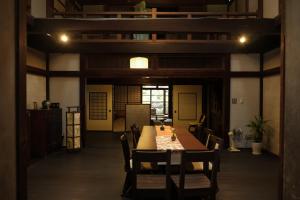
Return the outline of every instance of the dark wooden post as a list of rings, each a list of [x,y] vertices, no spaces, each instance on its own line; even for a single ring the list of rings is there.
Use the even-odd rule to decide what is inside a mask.
[[[257,17],[259,18],[263,18],[263,0],[258,0],[258,4]]]
[[[47,0],[46,3],[46,14],[47,18],[51,18],[55,15],[53,15],[54,7],[54,0]]]

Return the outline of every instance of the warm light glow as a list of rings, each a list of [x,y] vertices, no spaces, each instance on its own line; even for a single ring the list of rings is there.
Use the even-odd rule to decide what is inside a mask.
[[[66,43],[70,40],[69,39],[68,35],[64,34],[63,33],[60,37],[60,40],[65,43]]]
[[[239,42],[242,44],[246,43],[248,39],[247,38],[247,37],[243,35],[244,36],[240,36],[239,38]]]
[[[142,57],[134,57],[130,59],[130,68],[133,69],[148,69],[148,58]]]

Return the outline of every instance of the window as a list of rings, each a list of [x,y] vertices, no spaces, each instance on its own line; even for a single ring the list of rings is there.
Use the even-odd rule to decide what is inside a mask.
[[[105,92],[90,92],[89,95],[89,119],[92,120],[106,120],[107,118],[107,93]]]
[[[145,104],[149,104],[151,105],[151,109],[155,109],[155,110],[156,115],[168,115],[169,107],[169,87],[167,86],[156,86],[150,85],[152,86],[143,86],[142,95],[142,103]]]

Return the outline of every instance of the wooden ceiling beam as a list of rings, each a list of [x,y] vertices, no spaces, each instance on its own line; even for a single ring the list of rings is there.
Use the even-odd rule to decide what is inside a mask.
[[[154,54],[175,53],[243,53],[261,53],[267,51],[271,49],[279,46],[280,42],[279,36],[269,37],[260,40],[254,41],[250,44],[246,45],[241,45],[236,41],[216,41],[208,40],[195,43],[187,42],[121,42],[123,43],[114,42],[110,43],[106,42],[101,43],[101,42],[96,43],[90,42],[71,42],[67,44],[63,44],[56,41],[52,38],[32,36],[28,38],[28,42],[29,46],[39,49],[46,52],[52,53],[56,52],[67,53],[142,53],[149,54],[156,53]]]
[[[112,32],[117,33],[132,32],[137,33],[141,32],[146,33],[178,33],[182,32],[189,33],[203,33],[220,32],[237,34],[242,33],[255,35],[273,33],[277,31],[278,24],[276,20],[270,19],[210,19],[206,18],[198,19],[200,18],[192,19],[144,19],[140,18],[126,19],[101,19],[34,19],[33,25],[29,31],[29,34],[54,33],[61,32],[83,32],[87,33],[100,32]]]
[[[91,77],[104,78],[111,78],[126,77],[130,77],[135,78],[142,77],[147,78],[145,77],[158,78],[156,79],[163,78],[194,78],[192,77],[199,78],[201,77],[206,78],[217,78],[217,77],[221,78],[225,75],[225,71],[221,69],[203,69],[201,70],[197,69],[193,70],[181,69],[171,69],[167,70],[163,69],[155,70],[150,69],[146,70],[135,70],[131,69],[121,70],[114,70],[108,69],[110,70],[87,70],[84,72],[86,77],[93,78]]]

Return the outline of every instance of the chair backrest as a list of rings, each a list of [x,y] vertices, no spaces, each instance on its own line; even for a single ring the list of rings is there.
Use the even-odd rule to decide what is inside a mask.
[[[217,154],[216,155],[216,162],[217,170],[220,171],[220,167],[221,159],[220,153],[223,149],[224,144],[224,140],[221,138],[214,135],[210,135],[209,138],[208,144],[207,148],[210,150],[215,150]]]
[[[131,170],[130,163],[130,148],[126,134],[125,133],[121,135],[120,140],[122,145],[124,160],[125,163],[124,168],[126,172],[129,172]]]
[[[133,186],[136,187],[136,178],[137,174],[139,174],[143,173],[142,164],[143,163],[148,162],[157,164],[160,163],[166,163],[165,173],[164,173],[166,177],[166,188],[170,188],[170,169],[171,155],[171,151],[169,150],[164,151],[150,150],[133,150],[132,152],[133,166]]]
[[[200,132],[199,140],[200,140],[202,144],[206,145],[207,148],[208,146],[208,144],[210,135],[214,135],[214,131],[211,129],[204,127],[206,128],[201,129],[201,134]]]
[[[140,137],[141,132],[140,134],[139,126],[138,128],[135,124],[131,126],[131,129],[133,141],[133,148],[136,148]]]
[[[163,151],[165,150],[160,151],[156,150],[134,150],[132,151],[133,167],[133,172],[134,170],[137,174],[138,173],[143,171],[141,163],[149,162],[150,163],[156,163],[156,164],[160,162],[166,163],[166,171],[168,171],[167,169],[170,165],[171,155],[171,151],[169,150]]]
[[[190,163],[193,162],[203,162],[203,171],[205,175],[209,178],[211,183],[211,187],[217,187],[217,181],[216,183],[217,178],[217,174],[216,157],[217,152],[215,151],[183,151],[182,154],[181,158],[180,177],[179,187],[181,191],[182,190],[184,189],[186,172],[189,168]],[[212,166],[211,172],[209,169],[209,162],[210,164],[211,162]]]
[[[199,119],[199,123],[202,125],[205,121],[206,117],[205,114],[202,113]]]
[[[217,136],[213,135],[209,135],[208,142],[208,146],[207,146],[209,150],[217,150],[222,151],[224,143],[223,139]]]

